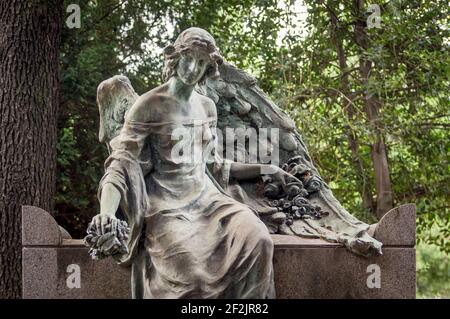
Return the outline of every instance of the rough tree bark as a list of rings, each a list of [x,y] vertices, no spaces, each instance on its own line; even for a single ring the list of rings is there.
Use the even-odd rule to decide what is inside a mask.
[[[58,91],[58,57],[63,14],[63,2],[56,0],[9,0],[0,2],[0,298],[21,298],[21,205],[35,205],[52,212],[55,183],[56,149],[56,117],[59,100]]]
[[[348,121],[350,124],[345,128],[348,141],[352,156],[352,162],[357,174],[357,187],[362,200],[362,206],[375,214],[371,184],[366,177],[364,165],[359,153],[359,143],[357,135],[351,127],[351,123],[354,123],[356,110],[353,101],[353,95],[349,86],[349,77],[350,71],[348,68],[347,59],[343,44],[342,34],[342,30],[339,25],[339,21],[330,3],[326,6],[328,11],[329,17],[331,22],[330,27],[331,40],[335,47],[338,59],[340,72],[340,90],[343,96],[343,108],[347,116]]]
[[[370,92],[369,84],[369,80],[372,69],[372,62],[367,56],[367,51],[369,47],[369,40],[366,28],[366,19],[364,15],[366,8],[363,0],[354,0],[355,23],[354,28],[354,35],[356,44],[360,47],[359,58],[359,72],[362,85],[364,89],[364,98],[365,112],[374,133],[374,141],[371,146],[371,154],[374,167],[377,197],[376,215],[381,218],[387,211],[393,208],[393,196],[388,163],[387,150],[382,131],[379,115],[379,111],[382,106],[382,102],[375,93]]]

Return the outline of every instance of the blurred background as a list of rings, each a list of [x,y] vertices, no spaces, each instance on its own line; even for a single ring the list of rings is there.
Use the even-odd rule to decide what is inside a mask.
[[[61,99],[58,123],[58,156],[57,195],[54,217],[75,238],[83,238],[87,224],[98,211],[97,188],[107,154],[106,147],[98,142],[98,110],[96,104],[96,88],[101,81],[116,74],[123,74],[129,77],[139,95],[161,84],[162,48],[188,27],[196,26],[206,29],[214,36],[225,60],[257,76],[260,85],[295,121],[307,144],[314,163],[337,197],[348,210],[365,222],[374,223],[380,216],[380,192],[388,190],[392,195],[391,206],[414,202],[417,207],[417,288],[418,298],[450,298],[450,169],[449,40],[448,1],[434,1],[353,1],[223,0],[124,1],[120,0],[84,1],[69,0],[64,5],[78,4],[81,12],[81,28],[63,28],[60,62]],[[376,183],[380,171],[373,169],[379,155],[387,159],[389,181],[380,189]]]

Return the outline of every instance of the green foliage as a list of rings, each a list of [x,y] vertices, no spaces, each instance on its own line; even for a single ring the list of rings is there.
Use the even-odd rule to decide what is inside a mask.
[[[369,48],[364,53],[355,42],[354,31],[355,14],[352,1],[342,1],[338,7],[332,1],[326,6],[320,1],[305,1],[308,8],[306,27],[309,33],[305,39],[288,35],[279,51],[278,63],[284,66],[271,76],[282,80],[271,93],[296,120],[308,143],[313,159],[337,196],[349,210],[364,220],[373,221],[373,215],[362,207],[361,192],[363,185],[367,185],[375,195],[373,166],[370,152],[375,133],[366,116],[362,97],[367,94],[375,95],[382,103],[378,124],[387,144],[389,165],[394,193],[395,205],[411,202],[416,203],[418,210],[418,240],[436,244],[444,251],[450,252],[449,230],[450,226],[448,196],[450,192],[449,157],[450,144],[449,123],[450,118],[448,89],[450,60],[448,43],[449,35],[445,1],[428,2],[424,1],[393,1],[389,6],[379,2],[382,9],[382,28],[368,30]],[[332,38],[330,14],[336,15],[338,23],[337,37],[341,40],[348,68],[341,70],[339,60]],[[368,86],[363,86],[358,69],[361,55],[368,55],[373,64]],[[357,170],[349,145],[349,134],[359,142],[358,156],[362,164],[362,173]],[[349,117],[343,106],[350,103],[354,109],[354,115]],[[442,230],[431,236],[426,234],[432,225]],[[348,86],[344,87],[344,71],[347,76]]]
[[[443,252],[436,245],[420,244],[417,247],[417,298],[441,298],[450,299],[450,281],[448,280],[450,277],[450,260],[447,255]]]

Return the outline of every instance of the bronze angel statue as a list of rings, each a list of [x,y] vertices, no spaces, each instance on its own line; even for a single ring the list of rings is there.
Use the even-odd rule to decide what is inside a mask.
[[[113,256],[120,264],[132,266],[132,298],[275,298],[272,261],[273,245],[270,233],[318,238],[344,244],[350,251],[363,256],[381,255],[381,244],[368,234],[369,226],[355,218],[340,205],[312,163],[305,145],[292,120],[276,106],[260,88],[252,76],[224,61],[212,36],[201,28],[189,28],[181,33],[174,43],[164,49],[163,84],[140,96],[136,94],[128,78],[124,76],[115,76],[102,82],[98,88],[97,97],[100,113],[100,141],[106,143],[110,154],[105,163],[105,172],[99,186],[100,213],[94,217],[88,229],[86,240],[94,257]],[[231,129],[237,134],[224,134]]]

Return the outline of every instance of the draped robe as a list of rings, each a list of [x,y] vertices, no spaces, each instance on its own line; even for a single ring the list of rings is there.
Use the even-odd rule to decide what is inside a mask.
[[[128,240],[129,253],[118,257],[119,264],[132,265],[132,298],[275,298],[272,261],[273,253],[273,243],[266,226],[248,206],[235,200],[226,194],[230,175],[231,162],[223,159],[214,151],[217,139],[215,132],[216,119],[209,118],[184,122],[143,123],[126,120],[120,134],[110,142],[112,152],[105,163],[105,174],[100,183],[99,196],[105,183],[112,183],[121,193],[120,207],[130,225],[130,236]],[[174,152],[174,148],[183,144],[183,150],[192,149],[191,157]],[[176,130],[189,133],[174,139]]]

